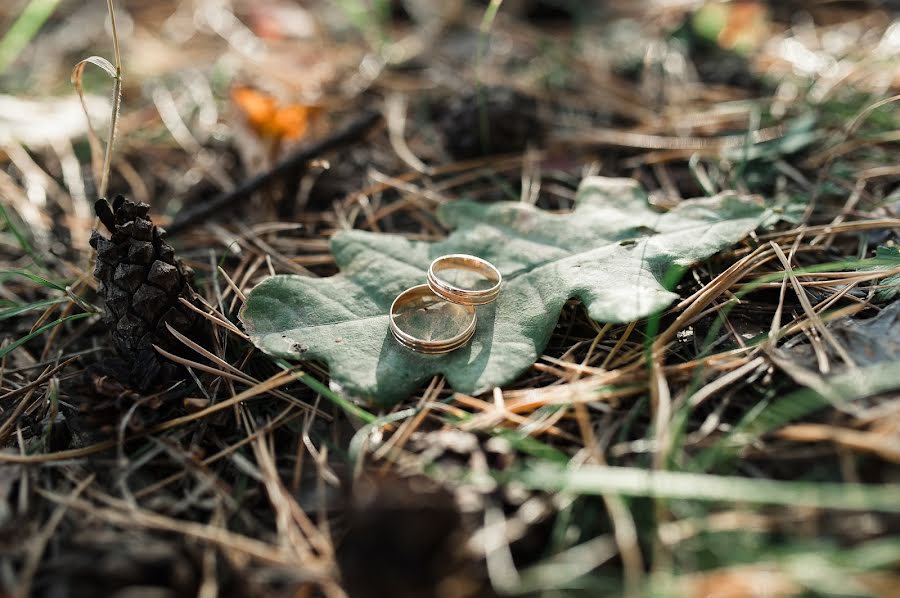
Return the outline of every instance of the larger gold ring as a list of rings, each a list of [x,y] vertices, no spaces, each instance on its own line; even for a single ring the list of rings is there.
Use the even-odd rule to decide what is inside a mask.
[[[470,305],[451,305],[435,294],[427,283],[407,289],[395,298],[390,308],[389,321],[390,330],[397,341],[406,347],[418,352],[432,354],[448,353],[464,345],[471,339],[476,327],[476,316],[474,307]],[[409,319],[421,316],[429,318],[435,325],[432,331],[440,332],[440,323],[446,323],[447,319],[437,314],[427,312],[439,309],[454,309],[462,316],[459,332],[443,338],[420,338],[402,329],[404,323],[409,323]]]
[[[439,257],[430,264],[427,276],[428,285],[434,293],[450,302],[467,305],[481,305],[494,301],[499,294],[502,281],[502,276],[498,269],[487,261],[472,255],[462,254],[452,254]],[[481,289],[459,287],[441,278],[440,273],[447,270],[465,270],[477,273],[487,281],[491,286]]]

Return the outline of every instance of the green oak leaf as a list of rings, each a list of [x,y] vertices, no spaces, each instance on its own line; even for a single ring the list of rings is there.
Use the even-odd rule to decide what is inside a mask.
[[[652,209],[638,183],[631,179],[588,177],[579,186],[575,208],[571,213],[556,214],[520,202],[478,203],[463,200],[443,205],[437,216],[453,232],[445,240],[434,243],[408,240],[403,236],[359,231],[340,232],[332,238],[331,249],[341,273],[324,279],[282,274],[264,280],[250,292],[240,316],[253,342],[266,353],[282,358],[319,360],[328,363],[332,380],[353,395],[388,405],[407,397],[434,375],[441,373],[456,392],[477,393],[510,383],[530,367],[544,351],[565,301],[577,297],[596,322],[624,323],[649,316],[668,306],[678,296],[660,284],[669,271],[681,270],[741,240],[771,216],[760,204],[730,195],[681,202],[674,210],[661,213]],[[502,273],[505,279],[498,301],[477,308],[478,328],[469,344],[446,355],[420,355],[396,343],[388,328],[388,311],[393,300],[402,290],[425,282],[427,269],[433,258],[450,253],[469,253],[491,261]]]

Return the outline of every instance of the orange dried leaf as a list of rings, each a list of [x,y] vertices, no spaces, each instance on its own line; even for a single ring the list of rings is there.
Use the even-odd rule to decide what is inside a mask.
[[[321,107],[298,104],[290,104],[282,107],[273,96],[252,88],[244,86],[237,86],[231,89],[231,98],[240,111],[247,123],[259,137],[267,139],[286,140],[293,140],[301,138],[307,133],[311,119],[315,118],[321,111]]]

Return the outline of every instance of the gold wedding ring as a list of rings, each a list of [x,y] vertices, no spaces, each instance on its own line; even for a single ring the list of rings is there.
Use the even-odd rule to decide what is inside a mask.
[[[452,254],[439,257],[431,262],[427,275],[428,285],[435,294],[450,302],[466,305],[481,305],[489,303],[495,300],[499,294],[502,280],[500,271],[487,261],[472,255],[462,254]],[[446,278],[445,274],[450,271],[462,272],[472,278],[472,274],[477,275],[473,281],[451,283]]]
[[[474,333],[476,325],[476,315],[474,306],[455,303],[449,303],[435,293],[427,283],[404,290],[393,302],[390,309],[389,320],[390,329],[396,340],[406,347],[418,352],[432,354],[448,353],[466,344]]]

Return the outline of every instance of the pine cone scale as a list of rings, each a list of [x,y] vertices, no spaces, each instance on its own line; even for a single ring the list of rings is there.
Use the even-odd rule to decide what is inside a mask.
[[[155,260],[151,266],[147,277],[147,281],[154,286],[159,288],[168,293],[170,293],[175,290],[178,281],[175,275],[176,267],[161,260]]]

